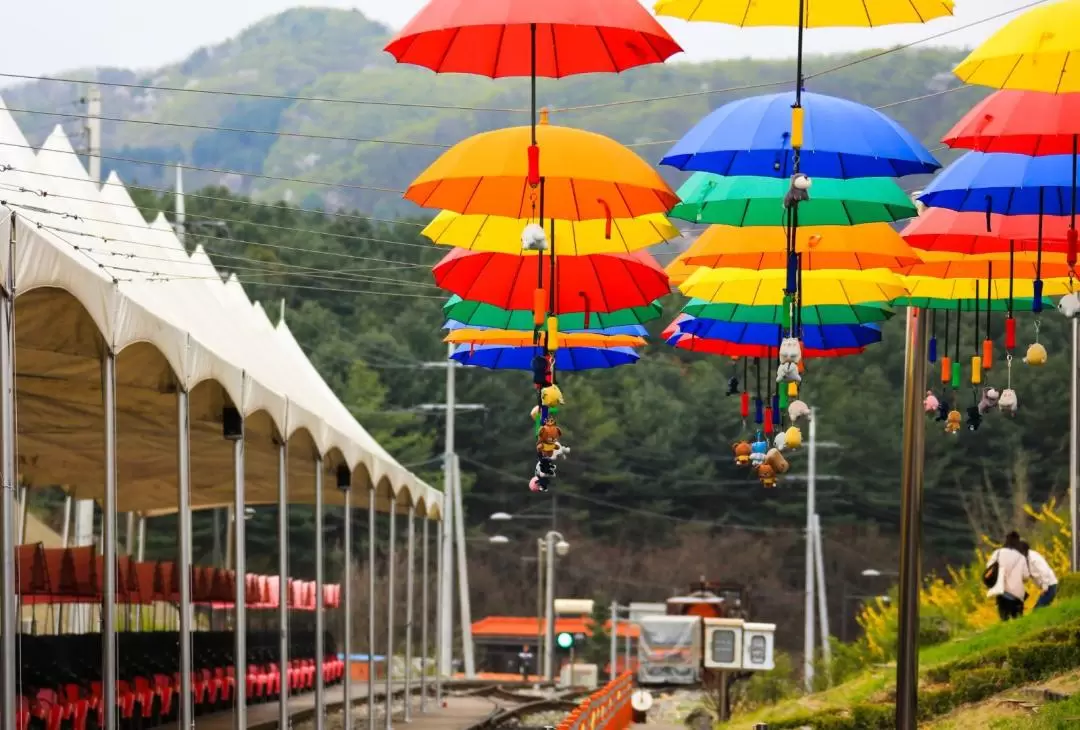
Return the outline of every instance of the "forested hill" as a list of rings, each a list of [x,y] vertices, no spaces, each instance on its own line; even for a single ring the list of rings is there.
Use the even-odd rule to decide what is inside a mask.
[[[355,413],[401,459],[440,484],[437,456],[441,446],[441,420],[402,412],[443,398],[444,373],[422,365],[442,359],[440,297],[427,268],[441,253],[423,245],[417,224],[364,221],[361,214],[392,218],[415,214],[394,195],[208,173],[187,182],[189,220],[226,222],[228,230],[193,228],[188,243],[205,245],[222,269],[235,271],[272,312],[284,298],[289,322],[321,371]],[[480,130],[524,121],[524,115],[462,108],[521,108],[527,104],[527,83],[446,76],[394,65],[380,50],[389,32],[358,13],[297,9],[266,20],[230,41],[195,53],[181,64],[146,72],[101,69],[99,78],[123,83],[459,107],[438,109],[352,103],[309,102],[104,87],[105,117],[362,139],[382,138],[449,144]],[[805,524],[803,482],[792,478],[768,492],[732,465],[731,443],[745,435],[736,400],[723,395],[732,364],[655,345],[635,367],[562,377],[567,401],[561,420],[573,456],[560,469],[560,511],[578,530],[607,538],[662,541],[681,520],[764,526]],[[1037,500],[1066,488],[1068,387],[1065,327],[1050,309],[1040,331],[1051,362],[1036,372],[1016,361],[1014,381],[1022,405],[1015,421],[992,413],[978,432],[948,437],[933,423],[927,433],[926,529],[930,554],[965,555],[979,530],[998,529],[1013,516],[1013,498]],[[900,317],[886,326],[885,341],[858,358],[810,365],[806,394],[820,411],[820,437],[838,446],[821,453],[819,507],[826,524],[875,524],[892,534],[898,527],[903,323]],[[436,154],[438,149],[154,125],[106,122],[105,155],[400,190]],[[486,404],[488,411],[458,417],[458,443],[467,480],[470,519],[477,523],[495,510],[519,511],[530,499],[525,487],[534,464],[529,421],[531,382],[526,373],[463,372],[458,377],[458,402]],[[840,71],[812,77],[807,88],[879,106],[931,145],[984,92],[970,88],[948,93],[958,52],[913,49],[856,64],[853,57],[814,57],[807,63],[811,73],[851,63]],[[685,63],[540,84],[543,104],[573,106],[751,85],[791,77],[792,63],[734,61],[697,65]],[[736,96],[725,92],[559,114],[554,121],[594,129],[630,144],[676,139],[711,108]],[[79,92],[75,85],[39,81],[2,92],[10,108],[71,113]],[[160,168],[122,164],[123,179],[145,186],[171,186]],[[334,215],[249,205],[248,195],[353,213]],[[22,114],[18,120],[38,143],[57,118]],[[171,201],[143,191],[138,200],[150,211],[171,208]],[[1030,313],[1021,317],[1021,347],[1034,336]],[[974,353],[973,323],[965,323],[964,353]],[[662,144],[636,148],[653,161],[667,148]],[[1003,388],[1004,362],[997,363],[989,377]],[[669,322],[681,304],[673,295],[661,323]],[[793,457],[793,474],[805,470],[805,455]],[[990,327],[1000,343],[1002,324],[998,314]],[[73,138],[82,120],[69,120]]]

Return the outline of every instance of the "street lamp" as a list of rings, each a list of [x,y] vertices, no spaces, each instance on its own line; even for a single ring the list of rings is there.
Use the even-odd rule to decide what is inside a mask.
[[[867,569],[862,571],[861,575],[864,577],[898,577],[898,572],[892,571],[882,571],[875,569]]]
[[[490,544],[501,545],[508,544],[511,540],[506,536],[497,534],[489,537],[488,541]]]
[[[549,531],[542,540],[538,540],[538,554],[541,560],[546,553],[547,557],[546,569],[545,618],[544,670],[547,681],[554,681],[554,609],[555,567],[556,557],[565,557],[570,552],[570,545],[565,539],[562,534],[555,531]]]
[[[504,512],[495,512],[488,518],[493,521],[509,521],[513,519],[513,517],[511,514]]]

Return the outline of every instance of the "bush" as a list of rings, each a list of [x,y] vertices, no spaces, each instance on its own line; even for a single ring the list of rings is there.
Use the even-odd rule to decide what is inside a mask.
[[[1059,577],[1059,586],[1058,599],[1066,599],[1080,596],[1080,573],[1069,573]]]
[[[740,711],[750,711],[762,706],[775,704],[782,700],[795,695],[800,691],[793,662],[789,654],[776,651],[774,661],[775,667],[772,671],[754,673],[750,679],[744,682],[739,682],[734,685],[733,705]]]

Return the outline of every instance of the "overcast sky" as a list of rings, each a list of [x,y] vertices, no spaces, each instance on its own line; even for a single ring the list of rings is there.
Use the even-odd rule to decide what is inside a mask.
[[[289,0],[105,0],[35,0],[28,2],[10,0],[2,12],[4,37],[0,45],[0,72],[39,75],[80,67],[108,65],[142,69],[180,60],[197,48],[227,39],[263,17],[297,6],[355,8],[397,29],[424,4],[425,0],[325,0],[313,4]],[[754,57],[790,57],[794,49],[793,31],[781,29],[738,29],[717,25],[663,20],[666,27],[688,52],[675,58],[697,59]],[[921,26],[886,27],[873,30],[814,30],[807,35],[809,51],[844,51],[909,42],[1029,4],[1032,0],[957,0],[956,16]],[[940,45],[973,46],[1009,19],[1004,18],[952,33],[933,43]]]

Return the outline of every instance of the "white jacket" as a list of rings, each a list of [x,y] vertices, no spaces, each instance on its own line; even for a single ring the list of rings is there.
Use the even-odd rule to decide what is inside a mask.
[[[1006,593],[1018,599],[1023,599],[1026,592],[1023,582],[1031,576],[1028,562],[1019,551],[1009,548],[1001,548],[993,552],[987,564],[988,567],[996,561],[998,565],[998,581],[988,592],[988,597],[996,597]]]
[[[1058,579],[1046,560],[1041,554],[1034,550],[1029,549],[1028,554],[1028,565],[1031,578],[1041,590],[1045,591],[1050,587],[1058,584]]]

